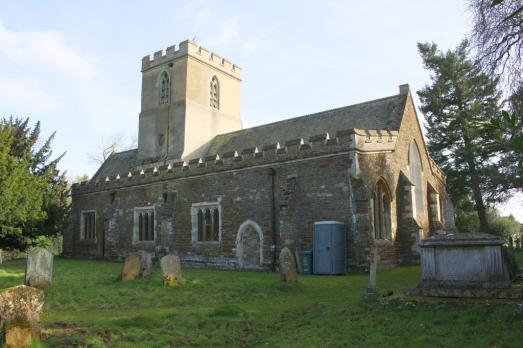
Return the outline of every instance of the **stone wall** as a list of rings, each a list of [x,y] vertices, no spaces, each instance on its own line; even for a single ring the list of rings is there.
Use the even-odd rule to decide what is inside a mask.
[[[178,252],[185,262],[194,266],[211,264],[228,268],[235,267],[237,262],[236,241],[239,228],[246,220],[254,221],[260,228],[263,235],[263,268],[268,268],[273,257],[270,252],[272,243],[281,248],[286,240],[298,247],[312,244],[312,223],[319,220],[338,220],[350,224],[348,193],[350,189],[347,175],[351,154],[340,154],[331,158],[318,158],[310,161],[289,163],[275,163],[270,167],[257,167],[233,170],[221,173],[174,179],[160,182],[75,195],[71,217],[72,247],[71,254],[81,257],[103,257],[113,259],[122,259],[131,251],[143,249],[159,252]],[[219,242],[193,242],[192,237],[191,204],[217,201],[221,208],[221,237]],[[157,238],[155,242],[133,242],[133,217],[134,207],[155,206]],[[81,210],[96,210],[96,230],[99,240],[93,241],[79,240]],[[273,168],[275,173],[275,213],[271,208],[271,185],[269,168]],[[273,214],[277,220],[275,237],[273,241],[272,220]],[[105,232],[105,247],[101,240]],[[355,243],[349,237],[349,245]],[[357,255],[348,255],[351,260]],[[311,166],[317,170],[311,171]]]

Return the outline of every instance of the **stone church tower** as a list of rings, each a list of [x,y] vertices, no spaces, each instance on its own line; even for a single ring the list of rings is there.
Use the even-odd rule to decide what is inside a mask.
[[[142,59],[142,87],[141,110],[139,118],[139,137],[138,160],[154,161],[166,159],[185,159],[203,157],[206,153],[211,141],[217,135],[242,129],[242,122],[240,116],[240,96],[241,68],[188,40],[180,43],[178,50],[173,46],[167,48],[165,52],[157,51],[152,58],[148,55]]]

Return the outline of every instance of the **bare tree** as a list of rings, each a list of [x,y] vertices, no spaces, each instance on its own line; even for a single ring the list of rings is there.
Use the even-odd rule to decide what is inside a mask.
[[[473,46],[477,51],[480,62],[486,72],[492,75],[501,75],[503,83],[505,86],[507,95],[513,94],[523,83],[523,0],[470,0],[469,5],[473,15],[473,27],[471,38]]]
[[[123,133],[116,133],[106,137],[102,137],[98,143],[97,147],[94,151],[87,154],[88,157],[91,163],[98,165],[103,164],[112,153],[119,152],[129,150],[137,147],[137,139],[134,137],[130,138],[126,137]]]

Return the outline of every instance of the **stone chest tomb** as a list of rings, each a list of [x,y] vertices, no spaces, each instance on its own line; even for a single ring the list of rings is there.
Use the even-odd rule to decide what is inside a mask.
[[[432,287],[436,286],[458,288],[507,288],[511,286],[504,268],[502,249],[503,241],[496,236],[482,233],[456,233],[452,234],[431,237],[420,242],[422,273],[422,287]]]
[[[447,235],[438,235],[422,240],[419,244],[421,252],[422,279],[417,288],[404,290],[404,294],[408,296],[423,296],[469,298],[523,299],[523,287],[519,286],[512,287],[505,261],[503,247],[504,241],[493,235],[481,233],[452,233]]]

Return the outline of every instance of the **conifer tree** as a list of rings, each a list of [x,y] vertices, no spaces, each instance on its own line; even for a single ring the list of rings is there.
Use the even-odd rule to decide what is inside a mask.
[[[494,115],[500,113],[499,101],[500,95],[497,89],[498,81],[483,73],[480,67],[469,58],[469,46],[465,40],[456,49],[445,52],[439,51],[435,43],[418,43],[418,49],[425,67],[431,72],[431,83],[418,92],[422,104],[421,109],[426,116],[428,147],[434,159],[446,173],[450,193],[454,202],[465,207],[471,203],[477,213],[481,232],[489,232],[487,217],[487,204],[505,199],[507,195],[500,183],[503,178],[496,165],[499,155],[499,148],[488,145],[493,136],[493,129],[482,126]]]
[[[29,119],[0,119],[0,249],[24,249],[30,245],[40,236],[53,236],[63,231],[66,217],[69,211],[70,201],[65,174],[58,171],[57,165],[63,155],[52,160],[51,144],[54,134],[45,140],[40,148],[37,144],[40,136],[40,125],[38,121],[33,129],[28,125]]]

